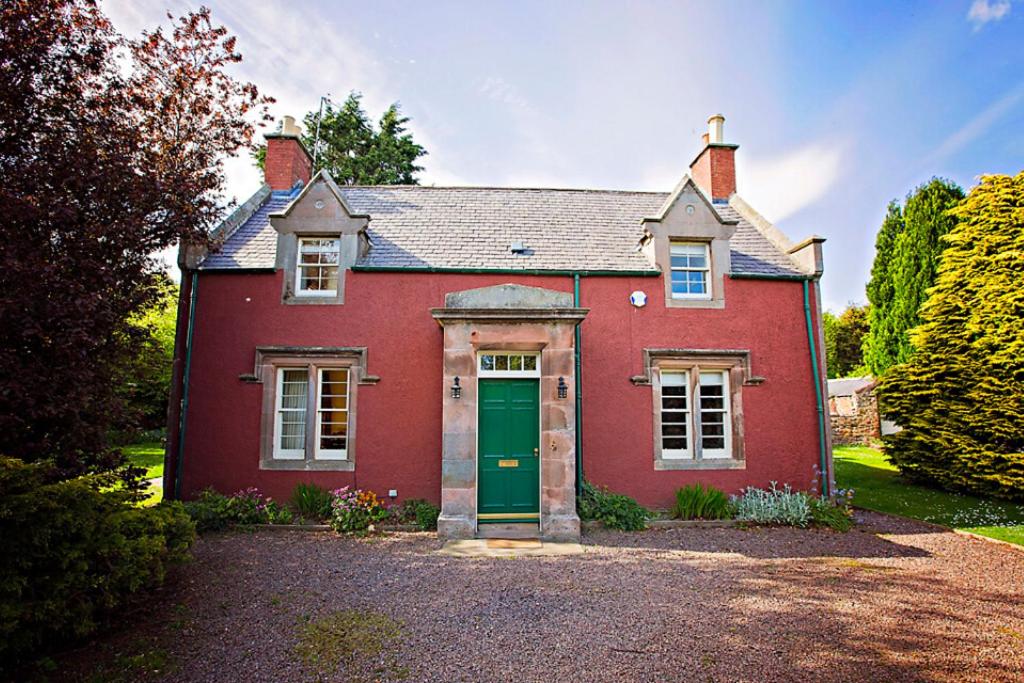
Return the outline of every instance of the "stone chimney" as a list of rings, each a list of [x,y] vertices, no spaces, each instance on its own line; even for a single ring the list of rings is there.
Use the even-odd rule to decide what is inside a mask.
[[[724,143],[724,116],[717,114],[708,118],[709,130],[702,137],[703,149],[690,165],[690,174],[696,184],[715,201],[723,201],[736,192],[735,151],[739,145]]]
[[[264,169],[265,181],[273,191],[288,191],[300,180],[304,186],[310,181],[312,173],[312,158],[300,140],[300,130],[292,116],[283,116],[281,132],[269,133],[265,135],[267,146]]]

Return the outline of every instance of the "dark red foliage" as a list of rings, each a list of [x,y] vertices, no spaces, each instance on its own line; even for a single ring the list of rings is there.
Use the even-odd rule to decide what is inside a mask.
[[[183,240],[201,244],[223,208],[221,162],[227,155],[251,144],[255,121],[266,120],[266,102],[253,85],[235,80],[226,70],[241,59],[225,29],[213,25],[207,8],[175,20],[170,34],[157,30],[131,42],[119,36],[94,3],[87,0],[8,0],[0,5],[0,453],[32,460],[54,456],[67,475],[111,465],[105,436],[121,410],[115,391],[116,370],[144,342],[126,321],[159,294],[153,277],[160,267],[152,255]]]

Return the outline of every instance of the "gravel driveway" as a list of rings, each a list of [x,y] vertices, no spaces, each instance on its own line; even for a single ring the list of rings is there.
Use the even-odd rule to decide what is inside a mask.
[[[584,537],[587,553],[570,557],[499,559],[448,558],[433,554],[442,544],[428,534],[398,534],[379,539],[348,539],[325,533],[267,531],[206,536],[195,547],[195,561],[156,597],[151,609],[91,651],[91,658],[140,639],[166,650],[173,665],[166,681],[310,681],[293,654],[298,630],[303,622],[348,608],[376,610],[403,623],[402,632],[390,649],[415,681],[1024,681],[1024,552],[907,521],[860,512],[860,526],[848,534],[792,529],[678,529],[629,533],[597,532]],[[341,671],[325,680],[351,680]]]

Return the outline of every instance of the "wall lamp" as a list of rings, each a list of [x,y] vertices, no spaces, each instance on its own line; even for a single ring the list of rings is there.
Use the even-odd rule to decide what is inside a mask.
[[[560,376],[558,382],[557,390],[557,394],[559,399],[563,399],[567,397],[567,393],[568,387],[565,382],[564,377]]]
[[[462,389],[460,385],[460,379],[457,375],[454,379],[453,384],[451,388],[451,397],[454,399],[460,399],[461,397]]]

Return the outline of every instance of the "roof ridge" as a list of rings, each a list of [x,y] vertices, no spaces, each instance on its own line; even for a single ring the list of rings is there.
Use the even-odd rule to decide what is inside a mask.
[[[381,184],[377,185],[338,185],[343,192],[350,189],[411,189],[434,190],[492,190],[535,192],[558,192],[616,194],[652,195],[667,195],[667,191],[587,188],[528,187],[495,186],[487,185],[440,185]]]

